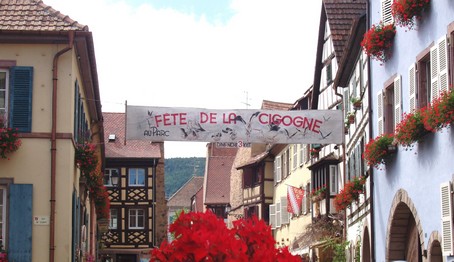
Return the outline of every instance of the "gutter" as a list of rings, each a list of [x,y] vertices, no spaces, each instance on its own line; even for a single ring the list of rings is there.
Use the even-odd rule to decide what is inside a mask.
[[[68,35],[68,46],[58,52],[54,56],[53,62],[52,89],[52,118],[51,141],[51,192],[50,201],[51,205],[50,216],[50,231],[49,254],[49,261],[54,262],[55,246],[55,217],[56,187],[56,148],[57,108],[57,91],[58,69],[58,58],[65,53],[73,48],[74,36],[74,31],[70,31]]]

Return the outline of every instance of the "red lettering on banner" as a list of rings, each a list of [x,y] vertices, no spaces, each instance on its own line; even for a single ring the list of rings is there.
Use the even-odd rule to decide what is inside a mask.
[[[155,115],[156,128],[157,127],[161,126],[159,125],[161,124],[165,126],[176,125],[183,125],[187,124],[186,119],[186,113],[172,113],[174,114],[164,113],[166,114],[159,115]]]
[[[275,124],[276,125],[282,125],[286,127],[292,126],[297,127],[306,128],[316,133],[319,133],[321,125],[323,121],[316,119],[298,116],[285,115],[275,114],[269,114],[263,113],[258,116],[258,121],[263,125]]]
[[[231,113],[227,115],[225,114],[223,114],[223,123],[225,124],[229,124],[233,122],[236,123],[236,115],[235,113]]]
[[[205,123],[216,124],[216,120],[217,114],[215,113],[207,113],[201,112],[200,115],[200,123]]]

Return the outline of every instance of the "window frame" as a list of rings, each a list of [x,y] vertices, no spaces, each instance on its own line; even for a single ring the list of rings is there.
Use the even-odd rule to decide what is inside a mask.
[[[0,187],[1,192],[0,193],[2,197],[0,204],[0,212],[2,212],[0,218],[0,230],[1,228],[0,236],[2,240],[5,240],[7,239],[7,233],[6,235],[7,229],[7,223],[8,225],[7,216],[8,218],[7,207],[8,203],[7,196],[8,187],[7,186],[2,184]],[[7,247],[7,243],[4,242],[6,241],[3,241],[3,247],[5,250]]]
[[[112,230],[117,230],[118,228],[118,213],[119,213],[117,208],[111,208],[109,212],[110,213],[109,220],[109,229]],[[113,226],[114,224],[114,219],[115,221],[115,226]],[[113,211],[115,211],[115,215],[114,213]],[[113,218],[115,217],[115,219]]]
[[[140,230],[145,229],[145,224],[146,218],[145,209],[143,208],[132,208],[128,210],[128,229],[133,229],[137,230],[138,229]],[[140,211],[144,213],[141,215],[137,213],[133,214],[132,215],[132,211],[136,212]],[[142,222],[143,226],[138,226],[140,221],[140,215],[142,218]],[[132,226],[131,222],[135,224],[135,226]]]
[[[131,187],[142,187],[146,186],[146,169],[144,168],[129,168],[128,171],[128,186]],[[131,182],[131,171],[133,170],[137,170],[135,171],[142,170],[143,170],[143,184],[139,184],[138,181],[139,181],[139,177],[137,176],[141,175],[137,173],[132,175],[136,176],[136,180],[137,182],[133,184]]]
[[[3,89],[1,85],[0,88],[0,92],[4,91],[4,107],[0,107],[0,117],[2,117],[2,115],[6,118],[7,116],[9,100],[9,74],[10,76],[9,70],[2,68],[0,68],[0,73],[5,73],[5,84]]]
[[[110,171],[116,170],[118,174],[119,178],[119,184],[121,184],[120,168],[105,168],[104,175],[103,183],[105,185],[103,186],[114,187],[113,183],[112,185],[112,172]],[[106,183],[106,177],[108,177],[108,183]]]

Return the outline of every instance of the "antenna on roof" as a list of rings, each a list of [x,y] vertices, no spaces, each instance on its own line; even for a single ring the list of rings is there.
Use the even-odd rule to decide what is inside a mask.
[[[245,95],[246,93],[246,98],[245,102],[241,102],[245,105],[246,105],[246,109],[248,109],[250,105],[249,103],[250,99],[248,93],[248,91],[244,91]]]

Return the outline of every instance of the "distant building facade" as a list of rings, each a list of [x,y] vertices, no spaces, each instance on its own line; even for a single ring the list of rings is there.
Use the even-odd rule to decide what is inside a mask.
[[[167,229],[167,212],[164,185],[164,143],[152,143],[142,140],[125,140],[125,127],[126,115],[122,113],[103,113],[105,126],[104,132],[106,152],[106,161],[104,175],[104,183],[108,190],[111,202],[109,228],[102,238],[103,247],[100,252],[102,257],[112,262],[145,261],[149,258],[149,252],[155,246],[159,246],[161,242],[165,240]],[[115,177],[120,177],[117,185],[112,183]]]

